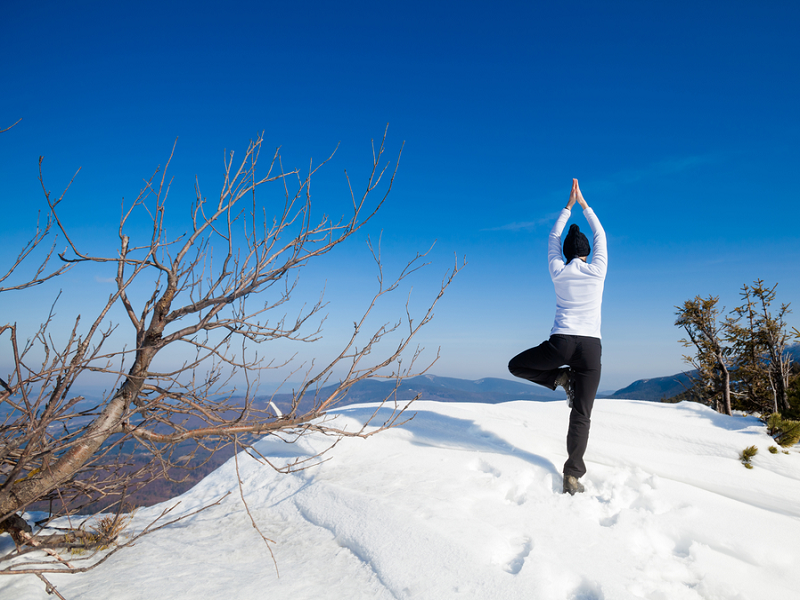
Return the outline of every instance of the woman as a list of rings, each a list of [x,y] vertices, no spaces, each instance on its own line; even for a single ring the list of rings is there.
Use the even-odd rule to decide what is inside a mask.
[[[585,491],[579,480],[586,472],[583,457],[587,446],[591,413],[601,374],[601,309],[603,289],[607,268],[607,249],[605,233],[599,221],[582,196],[577,179],[573,179],[573,184],[568,204],[561,212],[549,236],[548,251],[549,268],[557,299],[555,320],[549,340],[514,357],[509,363],[509,370],[514,375],[555,390],[559,385],[565,389],[571,410],[567,440],[568,458],[564,466],[563,491],[572,495]],[[583,213],[593,232],[594,255],[591,262],[586,261],[592,249],[587,239],[576,224],[572,224],[563,243],[564,260],[562,254],[561,235],[576,201],[583,209]]]

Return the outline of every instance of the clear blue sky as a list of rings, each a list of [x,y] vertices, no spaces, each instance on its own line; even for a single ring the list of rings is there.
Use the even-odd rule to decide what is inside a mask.
[[[394,192],[370,232],[383,230],[384,253],[397,263],[438,239],[431,266],[413,282],[420,303],[458,253],[470,262],[445,297],[422,341],[427,348],[442,347],[435,374],[469,378],[505,376],[508,358],[548,337],[555,301],[545,262],[546,236],[575,176],[609,234],[610,267],[604,299],[604,389],[617,389],[636,379],[672,374],[683,368],[673,307],[694,295],[718,294],[729,308],[737,304],[739,287],[758,278],[779,283],[779,299],[800,309],[798,174],[800,125],[800,2],[395,2],[391,3],[253,2],[69,2],[5,3],[0,48],[4,70],[0,83],[0,129],[23,117],[23,122],[0,136],[0,199],[4,214],[2,259],[6,262],[26,236],[44,202],[37,178],[37,160],[43,154],[48,188],[60,191],[78,167],[82,170],[64,202],[77,232],[96,243],[113,244],[121,197],[134,198],[142,178],[165,161],[177,136],[173,214],[187,214],[195,173],[210,192],[221,184],[223,149],[245,150],[248,140],[263,129],[268,147],[281,145],[288,165],[302,167],[342,145],[318,189],[318,203],[339,192],[343,168],[357,177],[370,163],[370,142],[389,124],[389,154],[406,143]],[[344,313],[369,297],[374,273],[365,271],[363,236],[325,264],[332,315],[325,344],[334,345],[352,318]],[[2,299],[2,312],[20,323],[40,317],[41,305],[29,295]],[[79,286],[85,299],[93,281],[70,279],[60,286]],[[64,315],[81,310],[80,300],[64,300]],[[97,281],[97,296],[109,292]]]

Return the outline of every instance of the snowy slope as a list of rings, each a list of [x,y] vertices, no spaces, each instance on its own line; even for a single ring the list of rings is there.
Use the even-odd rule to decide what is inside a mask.
[[[800,454],[767,453],[772,441],[756,418],[722,416],[697,404],[666,405],[625,400],[597,401],[587,458],[586,495],[571,497],[560,493],[568,410],[562,402],[512,402],[498,405],[418,402],[414,421],[366,440],[343,440],[322,466],[285,477],[247,457],[240,458],[245,494],[258,525],[273,541],[281,578],[277,577],[266,548],[250,524],[237,493],[232,460],[183,496],[178,511],[189,511],[235,490],[222,504],[149,536],[90,573],[51,578],[68,600],[107,598],[121,600],[153,598],[270,599],[516,599],[751,599],[794,597],[800,583],[797,565],[800,554]],[[323,448],[327,440],[312,436],[294,446],[266,438],[258,449],[278,461]],[[30,578],[0,578],[0,598],[47,598],[40,581]],[[352,427],[375,409],[357,406],[341,409],[340,423]],[[738,461],[739,451],[752,444],[760,448],[750,471]],[[138,527],[161,510],[157,506],[137,513]]]

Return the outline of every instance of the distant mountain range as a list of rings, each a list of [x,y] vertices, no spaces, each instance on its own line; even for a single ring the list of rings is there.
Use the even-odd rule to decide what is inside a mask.
[[[359,382],[350,389],[345,399],[336,405],[341,406],[357,403],[379,402],[385,399],[407,401],[419,396],[419,400],[432,400],[446,402],[476,402],[493,404],[515,400],[527,400],[546,401],[563,400],[565,396],[562,390],[553,391],[528,383],[497,378],[485,378],[477,380],[469,380],[431,375],[423,375],[403,380],[394,394],[395,381],[389,380],[367,380]],[[275,394],[272,400],[282,411],[287,411],[291,405],[292,394]],[[321,398],[328,398],[336,388],[335,384],[320,389],[317,396]],[[310,398],[304,400],[300,408],[310,404],[313,399],[313,393]]]
[[[687,373],[680,373],[665,377],[638,380],[626,387],[604,397],[616,399],[631,399],[655,401],[659,401],[673,397],[685,391],[691,387],[691,378],[696,372],[692,371]]]

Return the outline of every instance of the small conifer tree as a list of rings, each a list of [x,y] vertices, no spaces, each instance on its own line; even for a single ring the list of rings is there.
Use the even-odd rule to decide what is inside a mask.
[[[767,414],[777,411],[765,367],[765,350],[758,324],[759,316],[757,304],[749,287],[745,283],[741,293],[743,304],[735,308],[724,322],[726,341],[730,342],[733,358],[732,383],[733,408]]]
[[[744,304],[734,309],[724,324],[725,338],[731,345],[732,352],[735,357],[733,374],[735,395],[745,410],[755,410],[763,413],[784,412],[791,409],[787,394],[790,383],[792,361],[787,352],[789,336],[784,318],[790,311],[789,304],[782,304],[774,313],[772,308],[776,295],[777,284],[768,288],[761,279],[757,279],[751,286],[743,285],[741,294]]]
[[[751,459],[756,455],[758,451],[757,447],[753,445],[744,449],[741,454],[740,459],[743,465],[748,469],[752,469]]]
[[[785,419],[778,413],[773,413],[767,420],[767,433],[772,436],[779,445],[785,448],[795,445],[800,439],[800,421]]]

